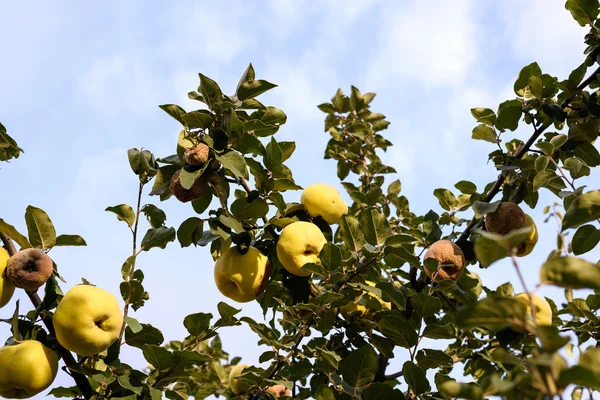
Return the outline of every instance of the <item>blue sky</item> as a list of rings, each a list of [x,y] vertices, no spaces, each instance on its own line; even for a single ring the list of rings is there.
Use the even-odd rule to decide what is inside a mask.
[[[243,70],[252,61],[259,77],[280,85],[260,99],[285,111],[289,122],[278,132],[278,140],[297,140],[297,151],[288,162],[300,186],[320,181],[339,186],[333,162],[321,159],[328,137],[323,131],[323,115],[315,106],[330,99],[339,86],[348,93],[351,83],[363,91],[378,92],[371,109],[384,113],[392,123],[384,134],[396,145],[382,158],[396,169],[413,211],[420,215],[439,207],[431,192],[438,187],[450,188],[461,179],[473,180],[480,189],[497,175],[492,166],[486,164],[492,144],[469,140],[474,123],[469,110],[480,105],[495,109],[500,102],[514,97],[512,86],[521,67],[537,60],[543,71],[562,78],[581,63],[585,30],[579,27],[564,8],[564,0],[503,1],[447,0],[427,3],[419,1],[330,1],[275,0],[252,2],[181,1],[177,2],[141,1],[92,3],[69,1],[38,2],[35,7],[23,2],[1,2],[0,40],[0,120],[25,151],[18,160],[1,166],[0,216],[25,231],[23,214],[28,204],[46,209],[59,233],[78,233],[87,240],[87,248],[56,248],[51,253],[67,283],[65,291],[82,277],[118,295],[121,265],[131,251],[130,234],[126,226],[104,210],[107,206],[135,202],[137,183],[127,164],[126,149],[144,146],[160,157],[174,153],[179,124],[158,108],[159,104],[176,103],[191,111],[195,105],[186,96],[198,86],[198,71],[216,80],[227,93],[232,93]],[[133,317],[162,329],[168,341],[184,337],[183,316],[196,312],[216,312],[216,303],[226,300],[215,288],[212,276],[213,262],[206,248],[181,248],[174,242],[165,251],[155,250],[141,255],[137,264],[144,271],[151,300]],[[538,268],[555,241],[555,225],[542,223],[541,208],[531,212],[538,224],[542,243],[522,263],[530,287],[536,284]],[[250,329],[238,328],[221,331],[225,349],[249,364],[256,363],[261,351]],[[475,269],[490,288],[509,280],[521,291],[512,266],[501,261],[488,270]],[[158,205],[167,213],[167,224],[176,227],[194,212],[191,207],[174,201],[158,204],[158,199],[145,196],[144,201]],[[124,348],[124,360],[138,367],[146,366],[140,351]],[[253,303],[243,305],[243,314],[260,319],[259,306]],[[400,349],[389,370],[399,369],[406,357]],[[524,126],[514,134],[523,140],[531,135],[530,127]],[[70,385],[72,380],[61,371],[55,384]],[[544,191],[539,205],[549,204],[555,200]],[[13,311],[10,306],[0,311],[0,318],[7,318]],[[541,293],[560,297],[560,290],[543,289]],[[289,193],[288,201],[299,200],[299,193]],[[598,253],[585,256],[592,261]]]

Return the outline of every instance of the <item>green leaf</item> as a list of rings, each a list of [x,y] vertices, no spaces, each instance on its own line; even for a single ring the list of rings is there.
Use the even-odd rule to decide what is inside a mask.
[[[565,168],[569,170],[570,175],[574,180],[586,176],[590,176],[590,168],[586,165],[584,161],[579,158],[575,157],[570,157],[564,161]]]
[[[455,188],[459,190],[461,193],[466,194],[472,194],[476,193],[477,188],[475,184],[469,181],[462,180],[455,184]]]
[[[365,242],[365,238],[357,218],[351,215],[343,215],[340,220],[339,225],[342,239],[346,245],[352,251],[358,253],[361,249]]]
[[[39,247],[45,249],[51,249],[56,243],[56,231],[48,215],[41,209],[29,205],[26,210],[25,218],[28,232],[29,241],[33,247]]]
[[[576,148],[574,152],[576,156],[584,161],[588,166],[593,167],[600,165],[600,154],[596,148],[589,143],[585,142],[583,143],[578,143]]]
[[[384,296],[383,297],[384,301],[390,301],[394,304],[400,309],[405,309],[406,303],[405,299],[403,294],[395,288],[393,284],[389,282],[382,281],[377,283],[376,287],[381,290]]]
[[[351,108],[356,111],[359,111],[364,108],[365,103],[363,97],[358,88],[351,86],[351,90],[350,103]]]
[[[456,328],[451,324],[441,325],[435,324],[427,325],[423,331],[423,336],[432,339],[452,339],[456,337]]]
[[[543,89],[542,78],[539,76],[530,76],[528,82],[529,89],[532,95],[539,100],[541,100],[543,96],[542,93],[543,93]]]
[[[496,120],[496,116],[493,110],[488,108],[484,108],[478,107],[480,108],[472,108],[471,113],[478,123],[482,123],[491,126],[495,124]]]
[[[595,228],[595,226],[587,224],[589,225],[584,225],[578,228],[574,235],[571,243],[574,255],[578,255],[583,254],[593,249],[600,241],[600,230]]]
[[[303,188],[295,183],[293,180],[289,179],[274,179],[273,182],[273,190],[279,191],[296,190],[302,190]]]
[[[318,400],[336,400],[335,397],[334,390],[327,386],[323,384],[321,384],[317,389],[315,393],[315,399]]]
[[[518,100],[511,100],[501,103],[499,106],[498,116],[496,124],[496,128],[502,131],[506,129],[513,131],[517,129],[519,121],[521,117],[522,113],[522,103]]]
[[[244,134],[241,139],[237,140],[233,143],[233,149],[237,150],[243,154],[256,154],[264,156],[265,154],[265,149],[262,143],[256,136],[248,134]]]
[[[226,319],[228,319],[234,316],[240,312],[241,312],[241,309],[237,309],[231,306],[224,302],[219,302],[217,306],[219,314],[220,314],[221,318]]]
[[[573,289],[595,289],[600,290],[600,267],[587,261],[574,257],[556,257],[545,262],[542,266],[540,272],[540,283],[545,284],[550,284],[561,287]]]
[[[391,232],[389,222],[382,212],[376,208],[371,207],[362,211],[360,215],[360,224],[365,238],[367,242],[375,246],[379,246],[385,243],[386,239],[389,237]]]
[[[241,177],[248,178],[247,166],[244,157],[235,151],[229,151],[221,155],[216,156],[217,160],[222,164],[224,168],[232,173],[236,177]]]
[[[144,357],[150,364],[160,371],[164,371],[175,366],[177,364],[175,355],[165,348],[153,345],[144,345],[142,349]]]
[[[561,371],[560,377],[557,383],[563,387],[565,387],[570,384],[580,385],[586,387],[600,389],[600,375],[589,369],[585,367],[579,365],[575,365],[565,370]]]
[[[493,128],[489,126],[484,124],[480,124],[473,129],[471,138],[477,140],[482,140],[493,143],[497,142],[496,134]]]
[[[321,262],[321,264],[325,270],[331,271],[336,269],[340,267],[342,262],[342,255],[339,247],[332,243],[326,243],[323,247],[319,255]]]
[[[419,367],[425,370],[429,369],[442,368],[448,368],[453,366],[454,362],[452,358],[444,352],[440,350],[430,349],[420,349],[416,356],[416,359]]]
[[[127,316],[123,318],[125,319],[124,320],[130,328],[133,333],[137,333],[141,332],[143,328],[141,324],[134,318]]]
[[[526,306],[521,302],[513,298],[505,297],[488,297],[478,302],[469,304],[458,310],[456,314],[456,323],[459,327],[467,329],[478,327],[483,327],[493,331],[499,331],[513,324],[521,324],[526,315]]]
[[[569,337],[565,336],[560,336],[558,328],[555,326],[537,325],[537,335],[541,342],[543,351],[551,353],[556,352],[566,345],[570,341]]]
[[[145,291],[141,283],[134,280],[125,282],[121,282],[120,286],[120,290],[122,297],[127,303],[132,304],[137,302],[143,299]]]
[[[387,191],[388,195],[390,195],[397,196],[401,191],[401,184],[400,180],[396,180],[389,184]]]
[[[433,194],[438,200],[441,207],[445,210],[450,211],[457,206],[458,203],[456,198],[452,192],[447,189],[439,188],[434,190]]]
[[[564,134],[560,134],[556,136],[555,136],[550,139],[550,143],[557,149],[558,149],[568,140],[568,136]]]
[[[19,245],[21,249],[24,249],[32,247],[27,238],[17,231],[15,227],[7,223],[2,219],[0,217],[0,231],[15,241]]]
[[[152,228],[157,228],[163,226],[166,220],[166,214],[160,209],[154,205],[150,204],[145,204],[140,211],[144,213]]]
[[[213,315],[209,313],[198,313],[189,315],[184,318],[184,326],[191,335],[196,337],[201,336],[209,329],[210,325],[210,321],[213,317]]]
[[[577,227],[587,222],[597,220],[600,216],[600,190],[593,190],[582,195],[573,201],[568,208],[562,222],[562,230],[564,230]]]
[[[143,387],[138,379],[133,380],[136,385],[134,386],[131,381],[132,375],[121,375],[116,378],[120,386],[135,393],[136,394],[142,396]],[[132,400],[136,400],[138,396],[132,395],[126,397],[132,397]]]
[[[61,398],[65,397],[70,398],[78,398],[82,397],[82,395],[81,390],[76,386],[72,386],[74,387],[56,387],[52,388],[48,394],[53,396],[57,398]]]
[[[173,104],[166,104],[164,105],[159,105],[159,107],[173,118],[179,122],[183,125],[184,125],[184,123],[181,117],[187,112],[184,109],[177,105]]]
[[[404,400],[405,398],[403,393],[399,389],[395,389],[387,383],[374,383],[365,388],[361,393],[361,400],[388,400],[392,399],[399,400]]]
[[[412,301],[413,307],[416,313],[422,317],[426,317],[431,316],[438,312],[441,309],[442,305],[440,301],[437,297],[431,296],[424,293],[420,293],[411,297]]]
[[[386,256],[394,256],[399,258],[404,261],[409,263],[411,266],[420,267],[420,261],[415,255],[410,253],[407,249],[401,246],[385,246],[384,252]]]
[[[397,345],[406,348],[414,347],[418,341],[418,336],[413,326],[398,314],[384,314],[381,318],[378,324],[378,328],[381,333],[392,340]]]
[[[546,156],[550,156],[554,153],[555,149],[554,145],[552,144],[553,143],[540,141],[540,142],[535,143],[536,147],[540,148],[542,151]]]
[[[573,17],[582,27],[588,25],[592,26],[594,22],[598,16],[600,6],[598,0],[567,0],[565,6],[566,9],[570,12]]]
[[[411,361],[406,361],[403,366],[402,370],[404,378],[409,387],[413,390],[415,394],[419,395],[430,391],[431,387],[425,373],[423,369],[422,369]]]
[[[202,95],[207,104],[211,108],[222,101],[223,95],[221,90],[217,83],[213,80],[207,77],[200,73],[199,75],[200,79],[200,86],[198,90]]]
[[[236,94],[239,100],[244,100],[256,97],[265,92],[276,87],[276,85],[264,80],[253,80],[242,83],[238,88]]]
[[[341,367],[341,373],[346,383],[355,390],[368,385],[374,380],[378,367],[378,357],[372,346],[365,344],[363,346],[349,354],[344,360]]]
[[[55,246],[87,246],[87,244],[83,238],[81,236],[77,235],[72,235],[62,234],[57,237]]]
[[[164,249],[168,243],[174,241],[176,236],[176,230],[172,227],[161,227],[153,229],[149,229],[142,240],[141,246],[144,251],[147,251],[154,247],[158,247]]]
[[[231,206],[231,210],[232,214],[242,220],[262,218],[268,213],[269,207],[267,203],[263,198],[259,197],[256,198],[251,202],[248,201],[248,197],[244,197],[235,200]]]
[[[202,236],[203,232],[203,220],[199,218],[195,217],[191,217],[182,222],[177,231],[177,238],[182,248],[183,247],[187,247],[191,245],[196,243]]]
[[[535,62],[524,67],[520,72],[517,80],[514,85],[514,90],[517,95],[522,96],[526,96],[530,94],[530,93],[527,89],[529,85],[529,78],[532,76],[539,76],[543,74],[538,64]]]
[[[500,235],[487,232],[482,230],[478,231],[480,238],[476,241],[474,246],[475,254],[480,263],[484,267],[488,267],[493,263],[505,257],[509,256],[514,248],[518,248],[524,242],[531,231],[532,227],[526,227],[526,228],[515,230],[506,235]]]
[[[149,324],[141,324],[142,329],[136,333],[128,326],[125,331],[125,342],[130,346],[140,348],[147,344],[152,345],[161,345],[164,341],[163,335],[160,330],[156,328]]]
[[[189,129],[207,129],[211,127],[213,123],[213,118],[208,110],[198,110],[189,112],[181,116],[184,125]]]
[[[127,223],[129,227],[132,227],[135,221],[135,213],[132,207],[128,205],[124,204],[108,207],[104,211],[112,212],[116,214],[119,221],[123,221]]]

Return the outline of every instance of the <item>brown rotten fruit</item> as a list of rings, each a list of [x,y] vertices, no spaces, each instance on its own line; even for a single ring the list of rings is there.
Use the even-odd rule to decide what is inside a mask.
[[[526,215],[523,211],[517,204],[509,202],[502,202],[495,211],[486,214],[485,223],[485,227],[488,232],[503,235],[507,234],[514,230],[525,228],[527,225]]]
[[[438,265],[437,270],[425,268],[426,274],[435,281],[447,279],[456,280],[461,276],[465,268],[465,258],[461,248],[451,241],[447,240],[439,240],[431,245],[425,254],[424,259],[432,258],[438,260]]]
[[[199,143],[199,144],[193,147],[186,149],[184,153],[184,159],[187,164],[195,166],[200,166],[204,165],[208,161],[210,157],[209,152],[209,147],[203,143]]]
[[[204,176],[200,176],[194,183],[190,189],[185,189],[181,184],[180,180],[181,170],[177,170],[174,174],[171,179],[170,184],[170,188],[171,192],[176,198],[182,202],[188,202],[202,197],[209,189],[209,187]]]
[[[42,250],[34,248],[30,248],[19,251],[9,259],[5,270],[6,276],[16,287],[31,291],[35,291],[47,281],[53,272],[53,263],[51,258]]]

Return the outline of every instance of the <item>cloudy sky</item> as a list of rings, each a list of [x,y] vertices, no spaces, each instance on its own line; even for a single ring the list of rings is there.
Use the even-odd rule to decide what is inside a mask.
[[[305,186],[317,180],[338,185],[333,162],[321,159],[328,137],[323,131],[323,115],[315,106],[330,99],[339,86],[347,92],[352,83],[364,92],[378,92],[371,109],[385,114],[392,123],[384,134],[395,144],[383,159],[396,168],[414,212],[421,214],[440,209],[432,193],[436,187],[450,188],[461,179],[470,179],[481,188],[497,176],[492,166],[485,163],[493,145],[469,140],[474,123],[469,108],[483,106],[495,109],[500,102],[513,97],[512,86],[521,67],[537,60],[543,71],[562,78],[581,63],[585,30],[579,27],[564,8],[564,0],[501,1],[450,0],[430,2],[345,0],[335,1],[272,0],[255,2],[162,1],[108,1],[100,3],[61,1],[30,3],[3,1],[0,16],[0,120],[25,151],[19,160],[0,166],[0,216],[25,232],[23,214],[28,204],[47,210],[59,233],[78,233],[87,240],[87,248],[57,248],[51,253],[67,281],[66,290],[84,278],[118,295],[121,265],[131,251],[130,234],[126,226],[104,210],[107,206],[135,202],[137,183],[127,164],[126,149],[144,146],[160,157],[174,153],[179,124],[158,108],[159,104],[176,103],[191,111],[195,105],[187,97],[187,92],[197,88],[199,71],[216,80],[227,93],[232,93],[242,72],[251,61],[260,77],[280,85],[260,99],[285,111],[289,122],[278,132],[278,140],[297,140],[297,151],[289,162],[298,183]],[[181,248],[174,242],[165,251],[155,250],[141,255],[137,264],[144,271],[151,300],[133,317],[162,329],[167,340],[184,338],[183,317],[194,312],[216,312],[217,302],[225,300],[213,284],[213,263],[206,248]],[[253,365],[263,350],[255,345],[258,338],[244,327],[221,331],[226,350]],[[543,224],[541,210],[530,211],[539,225],[542,244],[522,263],[530,287],[536,284],[539,265],[554,244],[555,224]],[[490,288],[511,280],[522,291],[510,264],[501,262],[479,273]],[[168,225],[176,227],[193,213],[191,206],[172,201],[160,205],[155,197],[143,197],[166,211]],[[139,350],[124,350],[124,360],[138,367],[146,366]],[[258,305],[243,304],[243,314],[261,319]],[[407,358],[400,348],[389,370],[396,371]],[[70,385],[72,380],[61,371],[55,384]],[[532,133],[526,125],[514,134],[523,140]],[[555,200],[545,192],[540,200],[541,207]],[[6,318],[13,312],[10,305],[0,311],[0,318]],[[543,289],[541,293],[560,298],[560,291]],[[289,193],[288,201],[299,200],[299,193]]]

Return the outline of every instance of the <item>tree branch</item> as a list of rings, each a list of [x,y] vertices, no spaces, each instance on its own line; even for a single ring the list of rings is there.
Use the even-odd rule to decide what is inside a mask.
[[[529,139],[514,156],[517,160],[523,157],[529,150],[534,143],[539,137],[550,125],[542,125],[537,128]],[[505,174],[500,173],[494,185],[487,194],[483,201],[489,203],[496,195],[500,190],[505,179]],[[474,216],[463,232],[456,241],[465,240],[469,237],[471,231],[477,223],[478,219]],[[596,80],[596,76],[600,73],[600,66],[586,79],[577,87],[578,92],[584,89],[591,83]],[[560,105],[563,110],[573,98],[573,94],[563,101]],[[510,165],[513,163],[509,163],[506,165]]]
[[[95,393],[86,377],[70,368],[77,366],[77,362],[70,351],[67,350],[59,344],[57,342],[57,349],[64,363],[70,371],[69,375],[71,375],[85,398],[90,399]],[[12,241],[8,236],[1,232],[0,233],[0,239],[3,243],[3,247],[7,250],[10,256],[16,255],[16,250]],[[36,310],[38,310],[42,303],[41,299],[36,292],[25,291]],[[43,315],[42,320],[50,334],[55,335],[53,323],[51,318]]]

